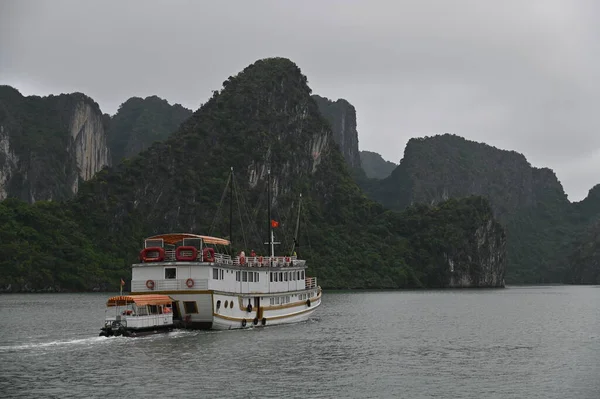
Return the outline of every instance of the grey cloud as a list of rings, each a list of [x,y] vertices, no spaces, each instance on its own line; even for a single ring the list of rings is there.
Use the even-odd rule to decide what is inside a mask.
[[[508,1],[460,0],[368,1],[332,0],[295,2],[279,1],[195,2],[110,1],[100,2],[61,1],[43,2],[3,1],[0,11],[0,83],[13,84],[26,94],[83,91],[99,102],[105,112],[114,113],[120,103],[131,96],[157,95],[195,109],[228,77],[261,57],[285,56],[299,64],[315,92],[331,98],[345,98],[357,107],[360,148],[376,151],[398,163],[409,137],[449,132],[525,154],[533,165],[553,167],[572,199],[581,199],[600,178],[595,171],[600,165],[599,81],[600,29],[593,19],[600,14],[600,3],[590,0],[572,1],[550,0]]]

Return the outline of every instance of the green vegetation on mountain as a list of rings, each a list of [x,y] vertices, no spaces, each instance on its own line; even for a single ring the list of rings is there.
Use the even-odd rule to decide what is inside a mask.
[[[0,278],[0,290],[13,291],[45,290],[49,291],[62,290],[85,290],[114,288],[114,284],[123,274],[122,266],[123,260],[116,259],[110,254],[100,252],[92,240],[84,235],[81,228],[75,221],[69,209],[63,205],[55,202],[39,201],[32,205],[16,199],[8,199],[0,203]]]
[[[130,263],[136,260],[143,238],[156,233],[181,231],[228,236],[228,211],[219,216],[218,210],[231,165],[234,169],[237,196],[233,240],[235,250],[254,248],[266,254],[263,244],[266,234],[266,169],[271,169],[273,182],[273,217],[281,223],[275,234],[283,243],[278,253],[289,253],[300,193],[304,195],[299,254],[309,262],[309,275],[316,274],[323,288],[350,288],[441,287],[459,285],[466,281],[472,286],[503,286],[505,232],[494,219],[488,201],[479,197],[448,201],[432,207],[416,206],[399,213],[388,210],[366,197],[354,181],[337,146],[333,144],[329,123],[321,116],[304,76],[296,65],[287,59],[275,58],[258,61],[224,82],[222,91],[218,92],[163,142],[156,142],[137,156],[98,173],[81,187],[75,199],[60,205],[41,204],[34,208],[17,203],[3,203],[3,214],[11,229],[23,233],[8,236],[0,242],[4,284],[28,283],[31,288],[44,288],[50,272],[56,285],[71,289],[88,289],[118,282],[111,279],[119,273],[127,280]],[[50,234],[53,238],[36,247],[36,258],[51,258],[41,268],[33,261],[26,281],[17,279],[22,275],[18,255],[27,252],[30,230],[37,232],[31,240],[37,242]],[[62,248],[78,247],[81,252],[62,254]],[[67,259],[82,259],[78,271]],[[20,217],[29,212],[34,214],[30,217]],[[77,278],[66,276],[76,272]]]
[[[574,284],[600,284],[600,221],[596,220],[583,231],[578,234],[573,240],[568,247],[568,255],[567,262],[568,266],[566,274],[566,282]]]
[[[155,96],[149,96],[144,99],[137,97],[132,97],[122,104],[115,115],[111,118],[108,133],[108,144],[112,157],[112,164],[116,165],[124,158],[130,158],[147,148],[154,142],[164,140],[180,126],[182,122],[192,116],[192,111],[185,108],[178,104],[170,105],[167,101]]]
[[[387,178],[398,165],[392,162],[386,160],[379,154],[374,152],[368,151],[360,151],[361,165],[365,173],[368,178],[382,179]]]

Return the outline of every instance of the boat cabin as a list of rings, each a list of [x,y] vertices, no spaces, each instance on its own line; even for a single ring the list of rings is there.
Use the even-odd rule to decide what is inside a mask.
[[[107,308],[105,312],[105,323],[100,335],[109,336],[125,335],[126,336],[171,329],[173,325],[172,298],[167,295],[148,294],[146,295],[120,295],[109,298],[106,304]]]
[[[245,256],[244,252],[232,257],[227,253],[229,241],[221,238],[183,233],[156,235],[145,239],[144,247],[140,253],[140,263],[132,265],[131,291],[136,293],[145,292],[158,292],[169,293],[173,291],[198,290],[212,290],[238,293],[261,292],[285,292],[298,291],[317,287],[315,278],[307,279],[305,275],[306,262],[294,256]]]

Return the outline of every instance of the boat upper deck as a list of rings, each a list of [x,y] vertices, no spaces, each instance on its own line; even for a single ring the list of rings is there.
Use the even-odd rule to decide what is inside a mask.
[[[140,260],[141,264],[149,263],[153,264],[177,262],[206,263],[221,266],[244,267],[265,267],[274,268],[285,267],[306,268],[306,261],[299,259],[295,256],[264,256],[252,254],[254,256],[246,256],[244,252],[234,256],[224,253],[218,252],[220,246],[226,247],[230,244],[228,240],[222,238],[183,233],[176,233],[150,237],[145,240],[144,247],[140,253]]]

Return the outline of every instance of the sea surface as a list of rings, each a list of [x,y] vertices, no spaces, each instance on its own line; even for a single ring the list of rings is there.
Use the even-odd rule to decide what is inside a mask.
[[[309,321],[294,325],[226,332],[181,331],[140,338],[106,338],[97,336],[103,321],[105,300],[110,294],[22,294],[0,295],[0,398],[115,398],[119,397],[228,398],[573,398],[600,399],[600,287],[537,286],[487,290],[449,290],[362,292],[324,292],[323,304]]]

